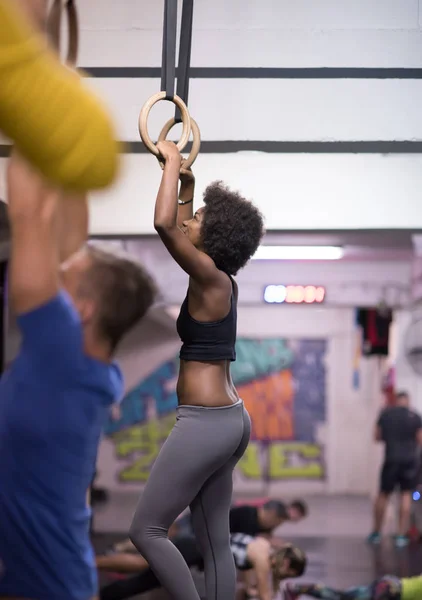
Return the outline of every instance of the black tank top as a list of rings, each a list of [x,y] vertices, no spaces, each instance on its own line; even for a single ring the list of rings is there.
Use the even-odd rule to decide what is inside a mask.
[[[223,319],[212,322],[200,322],[191,317],[188,308],[188,293],[182,305],[177,322],[177,331],[181,339],[182,343],[180,354],[180,359],[191,361],[200,361],[207,362],[211,361],[228,360],[232,361],[236,360],[235,345],[236,340],[237,312],[236,299],[234,291],[234,280],[230,277],[232,284],[232,288],[231,304],[229,312]]]

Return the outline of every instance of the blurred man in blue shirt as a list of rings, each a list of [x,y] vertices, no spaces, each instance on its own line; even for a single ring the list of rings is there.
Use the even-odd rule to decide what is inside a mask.
[[[100,435],[111,406],[122,395],[122,375],[111,358],[120,340],[143,316],[153,301],[154,287],[151,279],[141,266],[130,260],[85,244],[88,234],[88,212],[86,198],[52,189],[19,156],[13,155],[8,168],[9,217],[11,226],[11,257],[9,275],[10,302],[22,334],[20,353],[0,381],[0,596],[36,600],[90,600],[97,595],[97,579],[94,557],[89,538],[90,511],[86,499],[94,472]]]

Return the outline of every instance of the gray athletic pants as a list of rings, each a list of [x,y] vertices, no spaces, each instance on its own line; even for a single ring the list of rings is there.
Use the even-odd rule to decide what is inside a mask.
[[[250,436],[250,418],[241,400],[233,405],[213,408],[181,405],[177,410],[177,422],[162,448],[154,464],[134,516],[130,530],[130,538],[138,550],[146,559],[158,579],[174,600],[200,600],[189,569],[180,553],[168,538],[168,529],[186,507],[190,506],[194,531],[204,560],[205,581],[207,600],[235,600],[236,572],[229,542],[229,513],[232,497],[232,476],[235,465],[242,456],[248,444]]]

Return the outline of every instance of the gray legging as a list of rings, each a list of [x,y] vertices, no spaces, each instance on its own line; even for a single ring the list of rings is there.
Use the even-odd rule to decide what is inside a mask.
[[[190,506],[194,531],[204,560],[205,582],[208,600],[235,600],[236,575],[229,537],[229,513],[232,497],[232,475],[235,466],[247,447],[250,436],[250,418],[241,400],[232,405],[214,408],[191,406],[179,406],[177,410],[177,422],[162,448],[155,462],[135,513],[130,530],[130,538],[138,550],[146,559],[160,582],[174,600],[200,600],[188,567],[180,553],[168,538],[168,529],[186,507]]]

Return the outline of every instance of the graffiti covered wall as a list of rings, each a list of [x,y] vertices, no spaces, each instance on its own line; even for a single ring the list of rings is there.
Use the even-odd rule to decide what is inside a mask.
[[[245,480],[254,481],[321,480],[325,478],[324,448],[317,442],[317,427],[326,421],[326,384],[325,357],[327,349],[327,340],[246,339],[241,337],[236,344],[237,361],[232,364],[232,378],[249,412],[252,422],[251,442],[237,470]],[[175,410],[177,405],[176,386],[178,367],[178,358],[166,362],[128,394],[123,400],[120,420],[107,423],[106,435],[113,445],[116,461],[115,476],[121,484],[144,483],[163,442],[169,434],[175,421]]]

